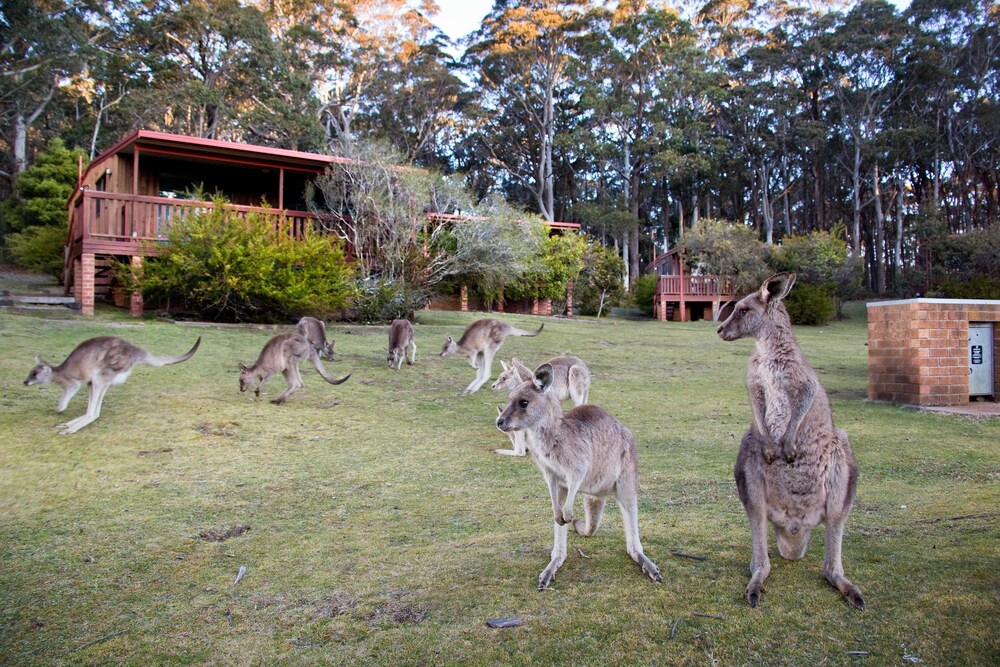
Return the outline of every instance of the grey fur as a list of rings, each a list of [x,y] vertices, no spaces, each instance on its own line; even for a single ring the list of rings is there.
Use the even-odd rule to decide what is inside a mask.
[[[300,319],[296,326],[296,333],[304,337],[320,357],[331,361],[335,360],[335,341],[328,341],[326,337],[326,331],[324,322],[316,318],[305,316]]]
[[[298,334],[284,333],[272,337],[265,345],[255,363],[249,368],[244,363],[239,364],[240,376],[239,380],[241,393],[256,383],[255,396],[259,397],[261,388],[272,375],[280,372],[285,378],[288,385],[287,389],[271,402],[275,404],[283,404],[292,393],[304,388],[298,365],[308,358],[326,382],[334,385],[342,383],[349,379],[350,374],[338,380],[332,379],[327,373],[320,360],[317,352],[305,337]]]
[[[738,302],[729,318],[718,329],[718,334],[727,342],[748,336],[757,339],[749,364],[747,380],[753,423],[743,438],[734,470],[738,492],[749,521],[752,539],[751,578],[744,595],[752,607],[757,605],[770,571],[767,523],[774,525],[779,552],[785,559],[798,560],[805,556],[811,532],[821,521],[826,523],[823,575],[854,606],[863,610],[865,602],[858,587],[844,576],[841,555],[844,526],[855,495],[858,468],[846,433],[834,426],[828,399],[814,370],[807,363],[791,331],[790,319],[782,302],[795,282],[795,274],[778,274],[766,280],[759,290]]]
[[[468,395],[477,391],[488,381],[491,375],[493,358],[505,339],[510,335],[521,336],[537,336],[544,329],[544,323],[533,333],[516,328],[492,318],[485,318],[476,321],[469,325],[457,343],[449,334],[445,340],[440,353],[441,357],[459,354],[468,357],[470,365],[477,370],[476,378],[460,395]]]
[[[544,363],[535,372],[531,381],[524,382],[510,394],[507,405],[495,422],[502,431],[521,430],[525,432],[532,457],[541,472],[549,490],[554,518],[554,543],[549,563],[539,576],[538,590],[547,589],[566,556],[568,528],[571,524],[579,535],[592,536],[600,525],[608,495],[615,493],[622,514],[628,554],[652,580],[661,582],[662,578],[656,565],[645,556],[639,537],[637,499],[639,483],[637,450],[633,434],[616,419],[598,406],[582,405],[565,414],[553,390],[553,368]],[[584,495],[585,519],[581,521],[574,518],[573,506],[577,492]]]
[[[389,327],[389,342],[387,350],[387,360],[389,368],[400,369],[406,354],[406,347],[410,348],[410,355],[406,363],[411,366],[415,361],[416,346],[412,324],[407,319],[395,319]]]
[[[575,407],[587,402],[591,377],[589,369],[579,356],[556,356],[545,362],[552,366],[554,374],[553,390],[560,401],[571,399]],[[503,371],[498,378],[490,387],[494,390],[514,391],[522,382],[532,379],[533,371],[514,357],[509,365],[501,360]],[[497,455],[526,456],[526,441],[522,431],[507,431],[513,448],[508,450],[500,449],[494,451]]]
[[[36,356],[36,365],[23,383],[28,386],[53,382],[64,388],[56,412],[63,413],[70,400],[84,384],[89,385],[88,406],[85,414],[68,422],[57,425],[60,434],[71,434],[99,418],[105,394],[111,386],[124,384],[135,365],[142,364],[156,367],[185,361],[194,355],[200,344],[200,336],[189,352],[177,357],[160,356],[148,352],[118,337],[104,336],[89,339],[78,345],[62,364],[55,367]]]

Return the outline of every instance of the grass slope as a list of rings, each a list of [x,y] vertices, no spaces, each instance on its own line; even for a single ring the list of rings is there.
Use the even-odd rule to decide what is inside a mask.
[[[862,472],[844,543],[845,573],[862,588],[869,608],[854,612],[821,577],[822,530],[802,562],[782,561],[771,539],[772,569],[767,593],[756,610],[743,601],[751,539],[730,472],[750,414],[743,383],[751,342],[723,343],[710,323],[547,320],[539,338],[509,338],[499,354],[537,364],[556,354],[575,353],[588,361],[594,376],[590,397],[634,430],[640,446],[640,529],[645,549],[664,574],[662,586],[648,581],[625,554],[620,515],[612,504],[596,537],[569,536],[570,554],[550,592],[534,590],[552,543],[551,512],[541,475],[530,461],[491,454],[508,441],[492,424],[503,396],[488,390],[458,398],[475,373],[463,359],[436,357],[445,333],[458,334],[476,315],[422,311],[417,319],[417,364],[397,372],[385,368],[385,327],[332,326],[340,359],[327,365],[335,375],[354,373],[349,383],[332,388],[303,366],[306,388],[282,407],[238,393],[236,363],[252,361],[274,329],[188,327],[101,311],[98,317],[2,314],[0,325],[0,664],[88,664],[662,665],[901,664],[907,655],[939,665],[999,662],[1000,423],[942,416],[867,402],[864,307],[854,307],[851,320],[795,332],[831,396],[837,425],[849,431]],[[125,385],[109,390],[100,419],[73,436],[56,436],[58,387],[23,387],[34,353],[58,364],[85,337],[116,334],[159,354],[181,354],[202,334],[202,348],[190,362],[158,369],[139,367]],[[485,621],[512,615],[525,621],[519,628],[490,630]],[[85,411],[85,389],[66,410],[71,418]],[[505,321],[533,330],[538,318],[504,316]],[[245,524],[250,531],[221,541],[206,540]],[[284,386],[279,376],[264,389],[264,399],[274,398]],[[708,557],[703,562],[669,555],[671,550]],[[248,573],[234,585],[241,564]]]

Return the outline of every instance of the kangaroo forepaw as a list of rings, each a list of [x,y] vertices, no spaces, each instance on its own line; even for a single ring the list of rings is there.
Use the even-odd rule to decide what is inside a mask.
[[[662,583],[663,579],[657,566],[653,562],[646,558],[643,558],[641,565],[642,571],[655,582]]]
[[[797,448],[790,446],[785,446],[782,451],[784,460],[789,464],[793,463],[796,459],[798,454]]]
[[[777,454],[776,448],[773,446],[769,446],[764,449],[763,454],[763,458],[765,463],[769,464],[773,463],[776,458]]]
[[[763,585],[752,582],[748,586],[745,592],[745,597],[752,608],[756,608],[761,596],[765,591]]]

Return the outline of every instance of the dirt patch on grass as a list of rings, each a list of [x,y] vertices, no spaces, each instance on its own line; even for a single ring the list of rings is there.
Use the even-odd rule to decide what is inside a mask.
[[[370,615],[368,620],[371,625],[391,624],[410,625],[419,623],[427,619],[429,612],[426,608],[415,604],[406,604],[403,599],[411,594],[406,591],[393,591],[386,602],[376,608]]]
[[[201,424],[198,428],[200,432],[206,435],[230,437],[234,437],[238,434],[242,427],[241,423],[233,421],[210,422],[206,421]]]
[[[198,534],[198,539],[209,542],[223,542],[233,538],[241,536],[252,529],[249,524],[238,525],[227,528],[215,529],[209,529]]]

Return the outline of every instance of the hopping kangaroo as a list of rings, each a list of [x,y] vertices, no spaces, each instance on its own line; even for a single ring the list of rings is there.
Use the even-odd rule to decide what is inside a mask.
[[[291,394],[303,388],[303,384],[299,369],[299,363],[308,358],[324,380],[333,385],[341,384],[350,378],[350,374],[338,380],[331,379],[319,359],[318,354],[306,338],[298,334],[286,333],[274,336],[265,345],[253,366],[249,367],[242,363],[239,364],[240,375],[239,380],[241,393],[256,383],[255,395],[259,397],[261,388],[272,375],[280,372],[285,378],[288,385],[287,389],[271,402],[275,404],[283,404]]]
[[[591,377],[589,369],[578,356],[556,356],[545,362],[552,366],[554,375],[553,390],[558,400],[572,399],[575,408],[587,402]],[[533,375],[532,371],[514,357],[509,366],[501,360],[503,371],[498,378],[490,387],[494,390],[502,390],[513,391],[523,382],[531,379]],[[493,450],[496,454],[516,456],[524,456],[526,452],[526,441],[522,431],[507,431],[514,449],[506,450]]]
[[[474,322],[467,327],[459,341],[455,342],[450,334],[446,338],[439,356],[449,356],[455,354],[460,354],[468,357],[470,365],[478,370],[476,378],[460,395],[468,395],[477,391],[488,381],[491,375],[493,358],[505,339],[510,335],[521,336],[537,336],[544,329],[544,323],[533,333],[516,328],[492,318],[484,318]]]
[[[805,555],[812,530],[820,523],[826,521],[823,574],[855,608],[864,609],[864,600],[858,587],[844,576],[841,555],[844,526],[855,495],[858,468],[846,432],[834,427],[828,398],[792,334],[789,317],[782,301],[795,282],[795,274],[778,274],[768,279],[760,289],[738,302],[729,318],[717,330],[726,342],[749,336],[756,339],[756,348],[750,359],[747,380],[753,422],[742,440],[734,471],[738,493],[749,521],[752,539],[751,578],[744,595],[752,607],[758,603],[771,568],[768,553],[768,520],[775,528],[779,553],[786,559],[799,560]]]
[[[60,385],[64,389],[56,411],[60,414],[65,410],[70,400],[84,384],[89,384],[88,406],[84,415],[57,426],[60,434],[71,434],[99,418],[104,395],[111,386],[123,384],[127,380],[134,365],[143,364],[156,367],[183,362],[191,358],[200,346],[200,336],[191,350],[182,356],[170,357],[152,354],[120,338],[105,336],[86,340],[75,348],[62,364],[54,367],[36,356],[36,365],[23,383],[28,386],[53,382]]]
[[[301,318],[296,326],[296,333],[306,338],[313,349],[323,358],[331,361],[335,360],[335,341],[327,341],[325,325],[323,321],[312,317],[307,316]]]
[[[406,348],[410,347],[410,354],[407,364],[412,365],[415,361],[416,346],[414,336],[413,327],[407,319],[395,319],[389,327],[389,343],[387,349],[387,361],[390,368],[394,367],[399,370],[406,355]]]
[[[549,490],[554,518],[554,542],[549,563],[539,576],[538,590],[547,588],[566,557],[568,528],[570,523],[578,534],[591,537],[600,525],[608,495],[615,493],[622,514],[628,554],[652,580],[661,582],[662,578],[656,565],[645,556],[639,539],[637,497],[639,484],[637,450],[633,434],[616,419],[599,407],[590,404],[576,407],[564,415],[560,403],[553,390],[554,373],[550,365],[542,364],[530,380],[523,383],[510,394],[507,405],[495,422],[501,431],[524,430],[529,440],[532,457],[544,477]],[[573,509],[576,493],[584,494],[585,520],[575,520]]]

